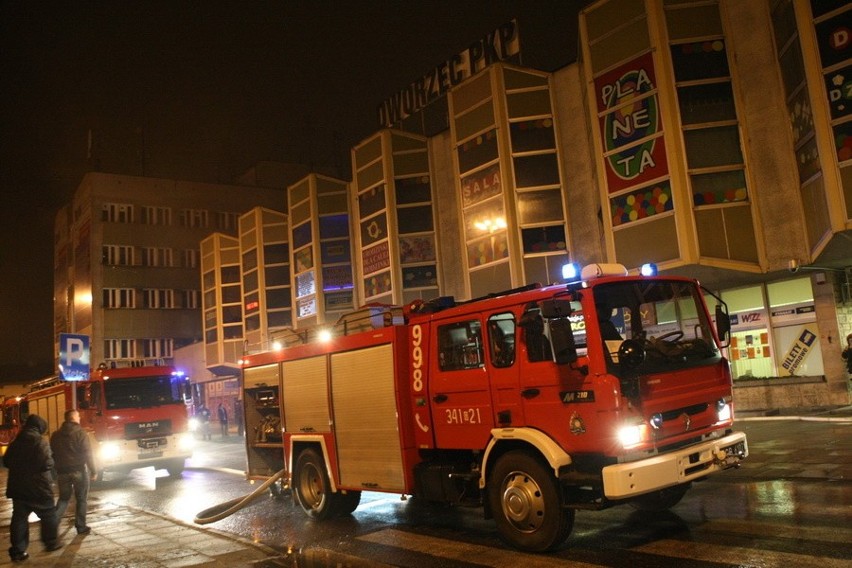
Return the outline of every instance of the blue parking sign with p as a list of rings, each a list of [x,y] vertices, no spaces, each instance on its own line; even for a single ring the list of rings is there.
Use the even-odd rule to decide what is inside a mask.
[[[90,351],[89,336],[85,335],[60,333],[59,350],[59,370],[61,379],[65,381],[85,381],[89,379],[90,365]]]

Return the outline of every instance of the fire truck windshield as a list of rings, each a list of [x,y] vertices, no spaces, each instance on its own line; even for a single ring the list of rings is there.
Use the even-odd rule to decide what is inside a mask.
[[[607,361],[610,372],[617,375],[666,371],[709,364],[722,358],[713,338],[711,323],[704,309],[699,288],[692,282],[656,280],[635,280],[601,285],[594,288],[595,305],[601,336],[600,340],[608,357]]]
[[[107,409],[115,409],[152,407],[170,404],[181,403],[181,400],[177,385],[173,385],[172,377],[168,375],[158,375],[154,376],[112,379],[104,382],[104,390]]]

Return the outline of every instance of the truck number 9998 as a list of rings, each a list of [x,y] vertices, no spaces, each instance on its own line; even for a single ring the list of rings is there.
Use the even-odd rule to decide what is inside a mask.
[[[422,329],[420,325],[414,325],[411,330],[412,352],[411,351],[412,369],[412,386],[413,392],[417,393],[423,391],[423,351],[421,346],[422,340]]]

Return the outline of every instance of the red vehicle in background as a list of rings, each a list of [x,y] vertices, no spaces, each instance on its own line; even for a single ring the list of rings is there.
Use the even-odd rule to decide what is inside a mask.
[[[17,433],[19,426],[29,414],[38,414],[48,422],[48,435],[56,431],[62,424],[65,411],[76,406],[80,413],[82,427],[89,433],[98,470],[98,478],[102,479],[105,472],[127,472],[134,469],[150,467],[165,469],[173,476],[180,475],[185,467],[185,460],[192,456],[193,436],[189,433],[188,416],[183,397],[189,379],[170,365],[118,368],[100,368],[92,372],[87,382],[65,382],[56,377],[50,377],[32,385],[29,393],[6,401],[3,406],[4,426],[0,431],[0,444],[7,444]]]
[[[19,430],[21,422],[20,417],[20,401],[22,397],[18,396],[14,397],[4,397],[0,403],[0,457],[4,456],[8,446],[17,434]]]

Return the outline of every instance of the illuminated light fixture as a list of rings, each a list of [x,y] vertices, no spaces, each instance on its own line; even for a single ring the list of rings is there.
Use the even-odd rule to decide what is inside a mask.
[[[330,330],[326,329],[323,329],[318,332],[318,338],[320,342],[327,342],[331,340],[332,339],[332,335]]]
[[[474,222],[474,227],[479,230],[485,232],[494,232],[498,230],[504,229],[508,226],[504,217],[497,217],[493,219],[486,219]]]
[[[657,265],[653,263],[644,263],[640,268],[640,276],[656,276],[658,273]]]
[[[563,280],[568,282],[572,282],[578,280],[580,276],[581,270],[581,266],[577,263],[567,263],[562,266],[561,272]]]
[[[280,351],[282,348],[283,350],[283,345],[278,341],[274,341],[272,344],[272,346],[273,350],[278,351]]]

